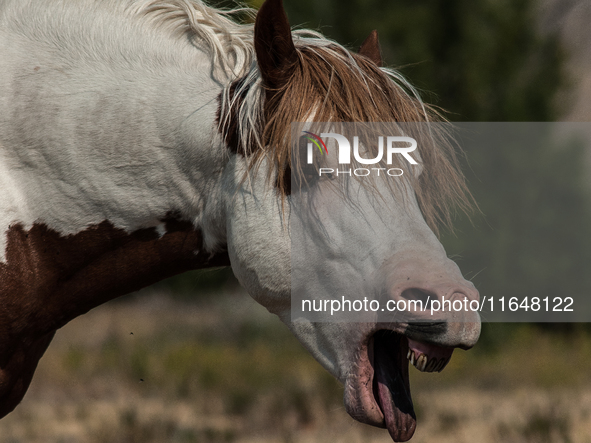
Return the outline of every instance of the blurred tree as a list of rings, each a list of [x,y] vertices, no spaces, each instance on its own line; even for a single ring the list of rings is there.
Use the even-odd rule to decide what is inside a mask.
[[[558,39],[552,35],[541,36],[537,31],[536,2],[531,0],[398,0],[394,2],[383,0],[329,0],[322,2],[302,0],[296,2],[285,2],[292,23],[306,23],[312,27],[318,27],[328,36],[355,49],[373,28],[378,30],[385,61],[400,68],[419,88],[436,93],[435,102],[447,109],[451,121],[552,121],[558,116],[553,104],[554,95],[563,84],[562,55]]]

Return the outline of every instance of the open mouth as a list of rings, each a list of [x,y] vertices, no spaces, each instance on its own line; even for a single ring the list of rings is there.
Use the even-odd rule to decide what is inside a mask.
[[[373,368],[373,381],[371,386],[373,391],[373,397],[383,415],[385,424],[393,440],[397,442],[407,441],[413,436],[416,426],[416,418],[412,402],[409,379],[409,362],[422,372],[439,372],[448,364],[454,349],[415,341],[393,331],[379,330],[373,336],[368,344],[368,350],[369,362]]]

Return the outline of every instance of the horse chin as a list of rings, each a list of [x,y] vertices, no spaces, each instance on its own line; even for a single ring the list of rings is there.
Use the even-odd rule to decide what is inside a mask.
[[[422,371],[428,372],[441,371],[449,362],[453,349],[415,341],[393,331],[379,329],[362,343],[357,353],[358,357],[355,368],[345,384],[345,404],[347,411],[352,417],[360,422],[387,429],[393,440],[397,442],[408,441],[413,435],[416,428],[416,417],[412,402],[409,379],[409,362]]]

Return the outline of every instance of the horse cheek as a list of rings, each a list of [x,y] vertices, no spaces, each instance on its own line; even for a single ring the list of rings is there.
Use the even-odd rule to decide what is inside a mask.
[[[283,318],[289,315],[291,304],[291,249],[288,225],[277,215],[282,213],[281,201],[274,189],[269,189],[264,178],[255,176],[250,183],[240,186],[238,191],[228,194],[228,201],[226,205],[227,245],[232,268],[236,277],[254,299],[269,310]],[[241,182],[241,172],[236,172],[236,179]]]

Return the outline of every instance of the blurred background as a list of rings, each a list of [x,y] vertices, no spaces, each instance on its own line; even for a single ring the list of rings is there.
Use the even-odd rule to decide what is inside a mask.
[[[29,393],[15,412],[0,422],[0,442],[389,442],[387,432],[358,424],[348,417],[342,404],[342,387],[307,354],[279,321],[253,302],[238,285],[228,269],[185,274],[101,307],[65,326],[41,362]],[[385,64],[398,69],[420,90],[425,101],[440,107],[451,122],[519,121],[590,121],[591,113],[591,3],[584,0],[284,0],[292,25],[321,30],[324,34],[356,50],[371,30],[378,29]],[[470,148],[462,163],[479,210],[467,217],[458,213],[454,231],[441,237],[446,249],[483,295],[545,297],[589,294],[591,287],[591,181],[589,177],[591,154],[578,145],[558,146],[547,144],[517,157],[510,145],[484,150]],[[484,324],[480,342],[471,352],[456,351],[450,365],[440,374],[423,374],[411,369],[411,388],[418,418],[415,442],[587,442],[591,439],[591,328],[586,324],[494,324]]]

